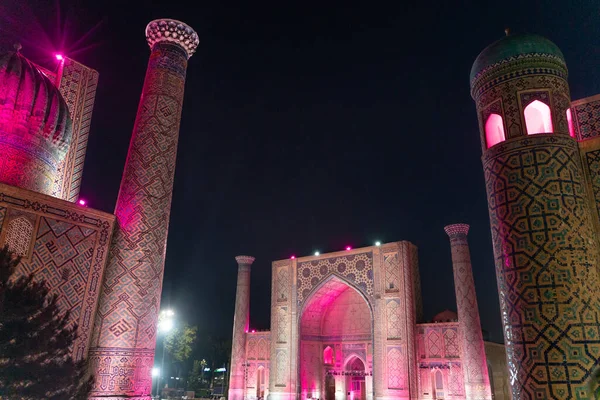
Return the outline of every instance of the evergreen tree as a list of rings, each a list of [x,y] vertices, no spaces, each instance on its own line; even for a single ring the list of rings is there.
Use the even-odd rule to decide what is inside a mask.
[[[74,362],[70,355],[71,348],[76,338],[77,326],[68,326],[69,313],[60,314],[56,295],[51,295],[43,280],[34,281],[33,275],[11,279],[20,261],[5,246],[0,252],[0,399],[21,400],[37,399],[62,400],[86,400],[92,385],[92,378],[88,377],[86,361]]]

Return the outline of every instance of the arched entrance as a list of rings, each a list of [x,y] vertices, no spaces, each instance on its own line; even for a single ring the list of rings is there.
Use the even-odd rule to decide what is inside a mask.
[[[357,357],[353,357],[347,362],[345,370],[346,374],[346,382],[347,392],[350,392],[350,400],[366,400],[366,386],[365,373],[366,371],[364,363]]]
[[[299,320],[299,385],[300,399],[347,400],[369,400],[373,399],[372,368],[373,320],[371,307],[363,295],[349,283],[334,275],[313,291],[304,304]]]

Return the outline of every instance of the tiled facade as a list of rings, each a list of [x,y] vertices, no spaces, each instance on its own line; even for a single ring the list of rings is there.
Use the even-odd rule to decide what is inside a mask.
[[[489,46],[478,56],[472,71],[471,90],[479,118],[483,153],[482,157],[488,200],[499,293],[512,395],[516,399],[554,399],[558,400],[598,398],[600,391],[595,375],[600,355],[600,295],[598,234],[600,226],[598,210],[600,188],[598,155],[600,148],[600,96],[571,102],[565,60],[558,47],[546,39],[535,35],[510,35]],[[487,122],[493,113],[505,125],[497,127],[507,133],[498,144],[486,143],[489,127]],[[527,114],[527,110],[535,103],[536,114]]]
[[[271,332],[245,333],[246,341],[236,340],[233,345],[231,372],[233,378],[238,367],[243,368],[244,392],[240,395],[238,382],[229,392],[229,398],[255,399],[267,397],[271,400],[312,399],[342,400],[405,399],[476,399],[466,395],[463,368],[465,361],[462,342],[465,336],[455,314],[450,313],[452,321],[420,324],[421,296],[416,247],[407,241],[316,256],[275,261],[272,270]],[[501,370],[494,372],[500,388],[507,387],[506,363],[501,360],[492,363]],[[235,321],[247,321],[247,307],[236,308]],[[491,357],[505,358],[500,344]],[[245,359],[239,360],[237,356],[243,343]],[[496,399],[510,399],[500,391],[494,394]],[[238,277],[238,301],[240,293],[247,295],[248,284],[241,292]],[[486,356],[482,354],[480,361],[488,373]],[[239,269],[245,283],[247,271]],[[234,325],[234,337],[239,329]]]

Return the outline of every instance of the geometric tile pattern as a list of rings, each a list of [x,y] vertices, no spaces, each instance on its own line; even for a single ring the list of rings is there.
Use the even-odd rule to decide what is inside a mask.
[[[112,379],[136,379],[132,382],[118,386],[101,386],[98,379],[92,391],[92,396],[101,397],[137,396],[145,398],[151,393],[151,363],[146,362],[145,354],[154,349],[156,341],[156,331],[164,268],[164,261],[172,197],[173,183],[187,63],[187,54],[182,45],[160,41],[154,44],[151,51],[142,93],[134,126],[115,211],[118,225],[112,244],[92,341],[95,356],[103,359],[111,358]],[[122,351],[132,352],[133,358],[119,358],[115,355]],[[122,320],[127,321],[128,326],[120,325],[118,329],[109,329]],[[94,375],[99,376],[102,371],[96,370]],[[121,375],[120,370],[126,371],[125,378]]]
[[[600,215],[600,150],[593,151],[589,151],[585,153],[585,157],[586,165],[589,175],[590,183],[593,193],[594,201],[598,215]]]
[[[14,252],[17,256],[25,256],[28,252],[33,231],[33,224],[24,216],[18,216],[20,217],[13,218],[8,222],[5,237],[5,245],[7,245],[10,251]]]
[[[63,312],[70,311],[70,324],[78,324],[78,337],[73,345],[72,355],[79,360],[87,355],[103,275],[114,221],[113,216],[75,205],[65,206],[64,202],[45,196],[28,192],[21,189],[0,184],[0,221],[6,214],[5,230],[0,233],[0,246],[10,239],[9,233],[11,222],[25,220],[36,230],[32,233],[33,239],[23,238],[28,247],[23,250],[25,255],[17,272],[17,276],[23,276],[33,273],[36,278],[44,279],[52,294],[57,294],[59,309]]]
[[[387,352],[388,372],[388,389],[405,389],[406,385],[405,378],[405,373],[402,367],[403,363],[402,350],[400,347],[390,347]]]
[[[345,256],[321,259],[298,263],[297,272],[297,289],[298,293],[297,298],[298,305],[301,305],[315,287],[327,277],[332,274],[340,276],[354,283],[357,288],[363,293],[368,296],[372,296],[373,292],[372,252],[361,253]]]
[[[583,140],[597,137],[600,133],[600,98],[595,96],[591,99],[584,99],[573,102],[572,108],[574,125],[577,135],[577,140]]]
[[[247,256],[237,256],[236,260],[238,264],[238,271],[236,295],[232,340],[232,346],[229,387],[229,397],[233,400],[238,400],[239,395],[243,396],[244,382],[244,366],[246,358],[246,339],[249,326],[250,286],[250,271],[254,258]]]
[[[477,301],[467,238],[469,226],[465,224],[453,224],[444,228],[450,239],[456,296],[459,324],[461,331],[462,347],[462,367],[464,375],[465,392],[468,399],[479,400],[488,400],[492,398],[489,381],[487,365]]]
[[[387,301],[386,309],[387,325],[387,339],[401,339],[401,311],[399,301],[396,299]]]
[[[591,397],[586,386],[600,356],[600,283],[597,276],[598,250],[588,207],[585,185],[576,143],[566,135],[538,135],[515,140],[490,149],[484,155],[484,166],[501,307],[507,345],[507,355],[515,398],[571,399]]]
[[[57,193],[57,197],[74,202],[78,200],[90,128],[91,120],[99,74],[98,72],[65,56],[60,70],[59,89],[69,109],[73,121],[71,146],[59,167],[59,171],[62,175],[61,193]]]
[[[450,358],[457,358],[461,357],[460,350],[458,334],[456,329],[445,329],[443,334],[445,347],[445,357]]]
[[[385,288],[386,292],[398,292],[400,279],[399,274],[399,266],[398,253],[392,253],[384,254],[385,275],[386,279],[386,284]]]

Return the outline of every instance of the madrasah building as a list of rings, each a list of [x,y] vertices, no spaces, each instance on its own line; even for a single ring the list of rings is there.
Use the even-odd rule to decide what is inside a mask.
[[[598,279],[600,218],[600,95],[571,102],[564,56],[555,44],[539,35],[508,35],[480,52],[471,70],[471,93],[476,104],[489,209],[505,345],[483,342],[467,239],[469,227],[463,223],[447,226],[454,272],[457,314],[446,310],[425,324],[422,318],[417,247],[405,241],[327,254],[275,261],[272,265],[271,328],[269,332],[248,332],[251,256],[237,256],[238,274],[230,374],[229,400],[242,400],[266,397],[270,400],[312,399],[341,400],[405,399],[459,399],[476,400],[499,399],[600,399],[596,370],[600,356],[600,283]]]
[[[249,332],[249,283],[252,258],[240,255],[230,374],[230,399],[360,399],[578,399],[599,398],[596,367],[600,358],[600,284],[598,277],[600,217],[600,95],[571,102],[564,56],[555,44],[536,35],[510,35],[489,46],[476,58],[471,74],[471,93],[476,104],[504,334],[505,346],[483,342],[468,247],[468,225],[458,224],[446,226],[453,265],[458,313],[442,312],[430,323],[422,323],[417,247],[406,241],[342,252],[273,262],[271,332]],[[62,311],[70,311],[70,323],[79,326],[72,352],[74,359],[88,358],[95,382],[89,399],[150,399],[159,309],[180,122],[187,66],[200,40],[192,28],[179,21],[164,18],[150,22],[144,31],[151,52],[115,210],[112,214],[85,207],[79,193],[96,88],[100,81],[98,72],[67,57],[58,57],[54,69],[36,65],[21,54],[20,48],[0,54],[0,244],[23,258],[16,274],[44,278]]]

